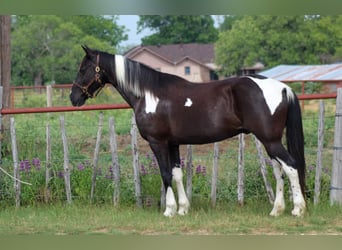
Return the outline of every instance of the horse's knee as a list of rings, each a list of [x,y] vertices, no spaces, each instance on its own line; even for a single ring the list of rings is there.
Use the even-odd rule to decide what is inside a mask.
[[[175,180],[177,182],[181,182],[183,179],[183,174],[181,168],[177,167],[174,167],[172,171],[173,180]]]

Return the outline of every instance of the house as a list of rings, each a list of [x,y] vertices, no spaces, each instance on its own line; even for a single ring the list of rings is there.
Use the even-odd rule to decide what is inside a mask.
[[[176,44],[152,46],[142,46],[144,45],[137,46],[131,49],[124,54],[127,58],[143,63],[159,71],[166,73],[174,74],[193,82],[204,82],[219,79],[216,73],[217,67],[214,63],[214,44],[204,44],[192,43],[190,44]]]

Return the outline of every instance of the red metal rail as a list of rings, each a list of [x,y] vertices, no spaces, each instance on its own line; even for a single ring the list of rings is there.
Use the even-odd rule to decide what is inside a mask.
[[[108,104],[90,105],[86,105],[81,107],[63,106],[50,107],[32,108],[22,108],[6,109],[2,109],[1,112],[2,115],[18,114],[35,113],[41,113],[64,112],[82,111],[99,110],[122,109],[129,109],[130,107],[129,105],[125,103],[126,104]],[[337,93],[329,93],[327,94],[318,94],[302,95],[298,95],[298,99],[300,100],[304,100],[327,99],[334,99],[337,97]]]
[[[63,112],[84,111],[96,110],[100,110],[121,109],[128,109],[131,107],[127,104],[101,104],[97,105],[86,105],[81,107],[65,106],[48,107],[34,108],[22,108],[6,109],[2,109],[1,112],[2,115],[18,114],[35,113],[42,113]]]
[[[336,99],[337,95],[337,93],[329,93],[325,94],[310,94],[298,95],[298,99],[301,100],[307,100],[324,99]]]

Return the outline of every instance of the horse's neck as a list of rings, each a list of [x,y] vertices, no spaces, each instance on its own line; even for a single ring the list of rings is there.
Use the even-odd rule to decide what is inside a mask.
[[[122,89],[121,87],[117,86],[115,87],[116,89],[125,101],[134,109],[138,100],[139,100],[139,97],[137,97],[133,94],[128,91]]]

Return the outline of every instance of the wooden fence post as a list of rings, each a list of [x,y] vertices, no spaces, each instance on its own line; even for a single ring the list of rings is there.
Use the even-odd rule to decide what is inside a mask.
[[[120,197],[120,168],[118,158],[117,149],[117,145],[115,129],[115,122],[114,117],[110,117],[109,122],[110,143],[111,154],[112,156],[113,177],[114,186],[113,199],[113,203],[114,207],[119,205]]]
[[[265,158],[262,152],[262,146],[260,141],[254,136],[257,152],[258,158],[259,159],[261,172],[265,185],[266,190],[269,200],[269,201],[272,205],[274,202],[274,193],[272,187],[267,178],[267,172]]]
[[[44,202],[48,202],[50,197],[50,193],[49,184],[50,178],[51,158],[51,143],[50,124],[49,122],[50,118],[50,113],[47,113],[46,133],[46,161],[45,178]],[[52,107],[52,89],[51,85],[47,85],[46,87],[47,103],[47,107]]]
[[[322,155],[324,143],[324,134],[325,114],[325,108],[324,103],[321,99],[320,103],[319,114],[318,135],[317,157],[316,164],[315,182],[314,195],[314,205],[316,205],[319,203],[319,199],[321,186],[322,163]]]
[[[1,138],[3,138],[2,123],[3,122],[2,119],[2,108],[3,104],[2,106],[3,94],[3,88],[4,87],[0,86],[0,134]],[[0,167],[2,164],[2,155],[0,152]],[[0,138],[0,151],[2,148],[2,141]],[[0,170],[0,183],[2,178],[2,173]],[[0,75],[1,73],[1,68],[0,70]],[[0,84],[1,86],[1,81]],[[1,80],[1,76],[0,78]]]
[[[47,107],[52,107],[52,100],[53,96],[52,87],[51,85],[47,85],[46,88],[47,103]]]
[[[64,116],[60,116],[60,121],[61,135],[63,144],[64,158],[64,177],[66,192],[67,199],[67,203],[70,204],[72,203],[71,188],[70,181],[70,177],[69,158],[68,147],[66,133],[65,129],[65,125]]]
[[[191,202],[192,198],[192,184],[193,170],[192,153],[192,145],[187,145],[186,164],[186,192],[189,202]]]
[[[90,199],[93,203],[95,189],[96,183],[97,170],[98,160],[100,148],[101,139],[103,123],[103,112],[100,112],[99,122],[98,127],[97,137],[95,147],[93,161],[93,168],[92,183],[90,197]]]
[[[342,88],[338,88],[337,90],[336,107],[335,124],[333,154],[333,163],[331,180],[330,203],[333,204],[337,204],[342,205]]]
[[[137,133],[137,127],[135,117],[133,112],[132,117],[131,137],[131,142],[133,158],[133,168],[134,180],[135,188],[136,204],[138,207],[142,207],[141,187],[141,183],[139,169],[139,161],[138,152]]]
[[[237,186],[238,190],[238,202],[241,207],[244,203],[244,177],[245,179],[244,170],[244,146],[245,148],[244,134],[242,133],[238,135],[239,140],[239,144],[238,163],[238,182]]]
[[[216,201],[217,195],[216,197],[217,187],[218,170],[219,156],[219,143],[217,142],[215,143],[214,144],[214,148],[213,163],[212,176],[211,195],[211,206],[214,207],[216,206]]]
[[[10,132],[11,136],[12,152],[13,157],[14,173],[14,184],[15,196],[15,200],[16,208],[19,208],[20,206],[20,195],[21,189],[20,176],[18,164],[18,153],[16,140],[15,123],[14,119],[12,116],[10,119]]]
[[[46,129],[46,160],[45,179],[45,183],[44,198],[45,202],[48,202],[50,197],[50,191],[49,187],[50,177],[51,159],[51,137],[50,126],[49,122],[47,122]]]

